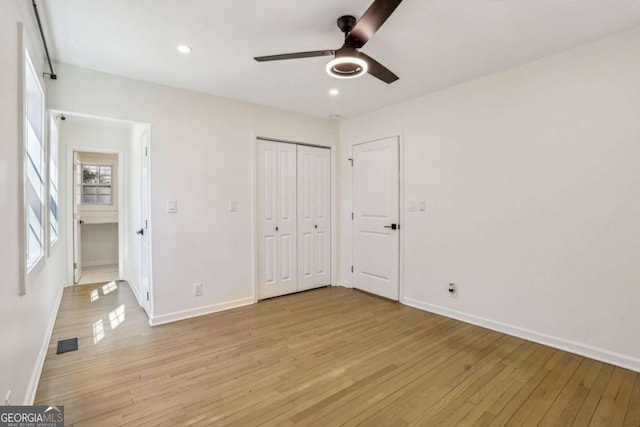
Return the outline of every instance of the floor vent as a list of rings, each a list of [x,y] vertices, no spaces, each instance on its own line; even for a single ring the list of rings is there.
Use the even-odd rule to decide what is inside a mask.
[[[57,354],[61,354],[64,353],[78,350],[78,338],[70,338],[72,339],[59,340],[58,343],[57,350]]]

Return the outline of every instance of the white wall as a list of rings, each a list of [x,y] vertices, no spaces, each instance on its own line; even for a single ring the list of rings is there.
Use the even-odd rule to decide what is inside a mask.
[[[51,104],[56,109],[151,123],[151,214],[153,269],[153,320],[159,322],[253,301],[253,250],[252,246],[253,156],[254,135],[334,146],[338,139],[338,127],[335,122],[304,116],[256,105],[119,77],[58,63],[58,80],[48,85]],[[167,199],[178,199],[178,214],[166,214]],[[192,283],[203,282],[204,296],[192,297]],[[228,212],[229,200],[238,200],[239,212]]]
[[[348,285],[351,248],[349,144],[403,133],[405,200],[427,200],[426,213],[409,213],[403,208],[404,303],[485,325],[640,370],[640,304],[640,198],[638,194],[640,150],[640,29],[548,58],[342,122],[341,127],[340,180],[340,279]],[[447,297],[447,283],[457,283],[458,299]]]
[[[82,264],[83,268],[88,267],[118,264],[119,260],[118,227],[118,223],[87,223],[82,226],[81,244],[82,256]]]
[[[19,296],[19,283],[20,279],[19,260],[23,256],[18,247],[20,233],[18,225],[20,200],[17,192],[23,180],[18,171],[18,164],[23,160],[21,151],[19,114],[22,107],[20,99],[18,22],[24,22],[27,30],[27,44],[39,76],[45,70],[41,45],[30,2],[19,0],[3,0],[0,16],[0,63],[4,72],[0,81],[0,188],[0,235],[2,239],[0,246],[0,340],[2,347],[0,354],[0,402],[4,403],[7,391],[12,390],[12,404],[32,404],[41,367],[47,348],[49,335],[62,291],[64,277],[63,262],[66,248],[64,237],[52,248],[48,257],[31,272],[27,279],[25,296]],[[59,220],[61,237],[65,232],[65,216],[61,210]],[[63,193],[58,202],[65,203]]]

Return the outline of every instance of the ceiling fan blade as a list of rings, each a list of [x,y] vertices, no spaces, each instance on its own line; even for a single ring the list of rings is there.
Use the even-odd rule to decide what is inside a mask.
[[[368,65],[368,73],[377,78],[388,84],[393,83],[400,78],[384,66],[375,60],[364,53],[360,52],[359,57],[366,61]]]
[[[321,50],[319,51],[314,51],[293,53],[267,56],[256,57],[253,59],[259,62],[271,61],[284,60],[304,58],[326,56],[334,56],[334,50]]]
[[[347,37],[345,42],[353,47],[360,48],[365,45],[374,34],[384,23],[403,0],[375,0],[358,21]]]

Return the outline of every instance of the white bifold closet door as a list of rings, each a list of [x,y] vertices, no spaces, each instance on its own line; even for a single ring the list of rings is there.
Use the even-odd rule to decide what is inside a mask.
[[[297,173],[298,223],[298,290],[302,291],[331,284],[330,265],[331,250],[330,165],[330,150],[321,148],[300,145],[297,149],[298,168]]]
[[[260,140],[258,144],[257,165],[258,256],[258,298],[262,299],[297,292],[297,225],[296,158],[297,145]]]
[[[258,228],[257,261],[258,300],[328,285],[331,281],[331,197],[330,150],[294,144],[263,140],[259,140],[257,147],[257,218]]]

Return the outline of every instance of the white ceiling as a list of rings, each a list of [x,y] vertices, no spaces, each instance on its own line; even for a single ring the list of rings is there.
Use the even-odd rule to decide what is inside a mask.
[[[336,48],[341,46],[342,34],[334,23],[339,16],[350,13],[359,18],[373,0],[182,0],[43,0],[49,22],[54,56],[58,61],[91,69],[325,117],[334,114],[352,116],[470,80],[607,36],[640,25],[640,0],[405,0],[386,23],[362,50],[382,63],[400,76],[400,80],[388,86],[369,75],[353,80],[338,80],[327,75],[324,68],[329,59],[325,57],[265,63],[254,62],[253,56]],[[180,42],[193,46],[194,52],[188,56],[177,54],[176,47]],[[327,91],[338,87],[340,95],[332,98]]]

